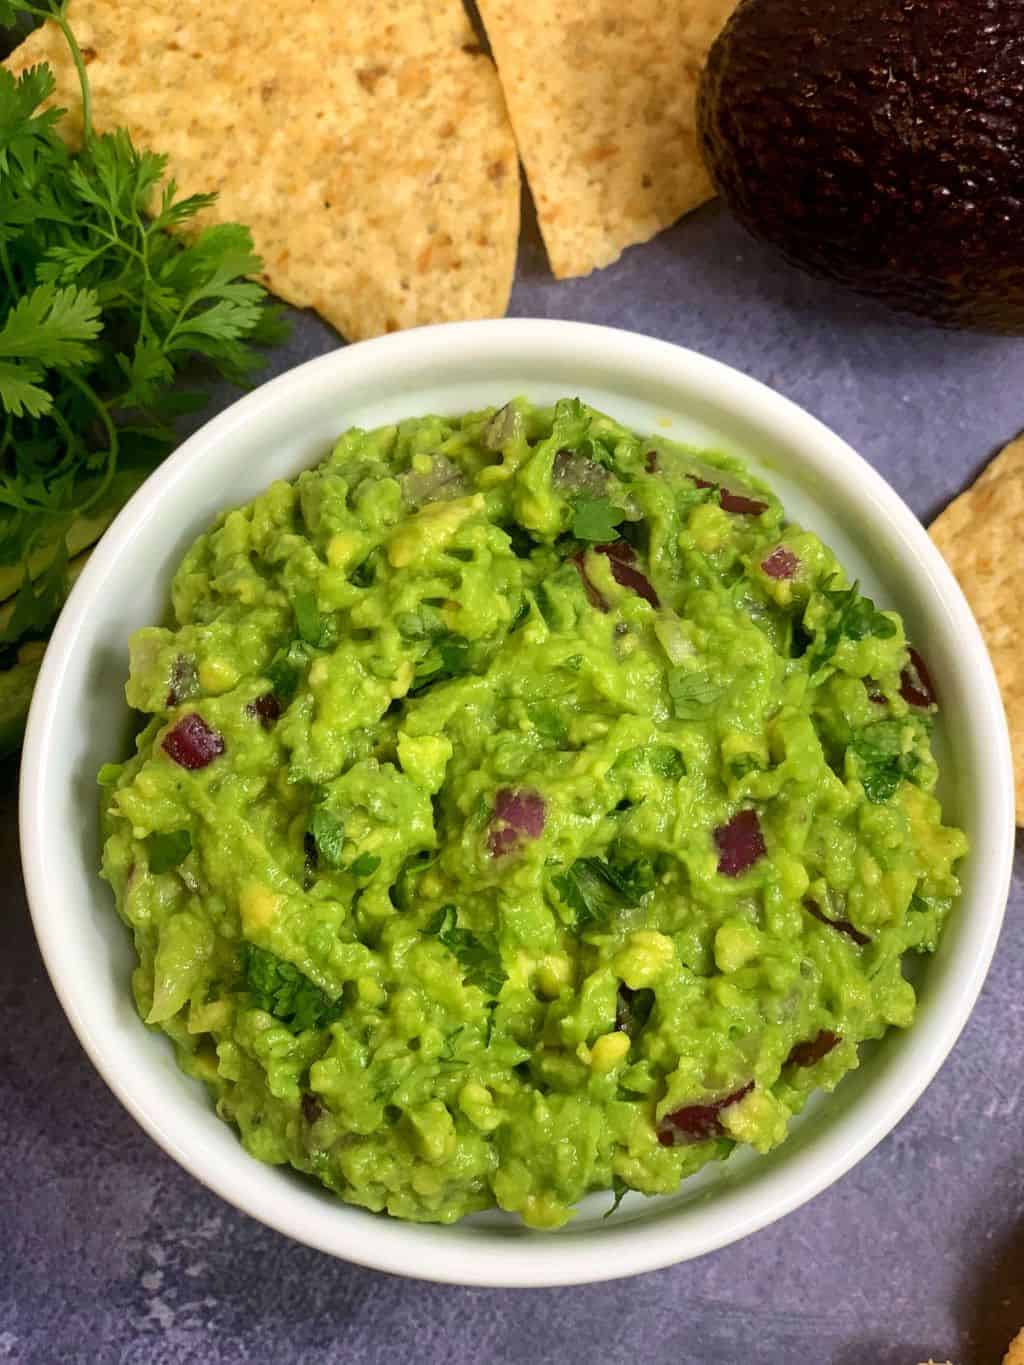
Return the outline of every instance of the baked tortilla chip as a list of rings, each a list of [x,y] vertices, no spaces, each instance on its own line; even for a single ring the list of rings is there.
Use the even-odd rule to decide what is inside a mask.
[[[1011,1342],[1004,1360],[1003,1365],[1024,1365],[1024,1329]]]
[[[695,97],[707,51],[735,4],[735,0],[532,0],[480,0],[478,5],[495,57],[554,276],[580,276],[616,260],[626,246],[645,241],[714,194],[697,147]]]
[[[170,173],[184,194],[216,190],[220,198],[197,222],[236,220],[250,225],[268,288],[294,305],[314,308],[352,340],[424,323],[503,315],[513,278],[519,223],[519,175],[514,141],[494,67],[478,48],[460,0],[307,0],[286,10],[265,0],[221,8],[198,0],[73,0],[70,17],[88,64],[95,124],[100,131],[124,124],[138,145],[168,154]],[[32,34],[7,63],[16,72],[45,59],[58,74],[57,100],[75,114],[72,130],[80,135],[79,86],[61,34],[49,24]]]
[[[931,534],[959,582],[981,628],[995,668],[1007,714],[1014,760],[1017,824],[1024,827],[1024,635],[1020,632],[1018,616],[1024,565],[1024,435],[1013,442],[991,463],[974,485],[953,501],[930,527]]]

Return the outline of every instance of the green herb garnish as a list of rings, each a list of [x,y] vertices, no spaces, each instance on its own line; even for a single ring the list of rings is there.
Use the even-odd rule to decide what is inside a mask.
[[[611,1188],[613,1196],[613,1202],[611,1206],[603,1216],[603,1218],[607,1218],[613,1215],[619,1207],[624,1196],[629,1192],[631,1187],[617,1175],[613,1175]]]
[[[271,1014],[296,1034],[311,1029],[321,1029],[340,1017],[342,1010],[341,1000],[333,1001],[292,964],[267,951],[247,943],[242,945],[242,959],[246,982],[257,1007]]]
[[[647,860],[639,860],[632,865],[617,866],[598,857],[587,857],[577,860],[563,873],[552,877],[552,885],[563,902],[574,912],[577,929],[606,923],[624,909],[638,904],[642,897],[654,884],[653,868]]]
[[[897,633],[897,626],[890,618],[876,608],[871,599],[859,593],[856,581],[850,588],[833,590],[825,584],[820,590],[830,607],[829,622],[814,648],[808,652],[807,659],[812,683],[821,682],[836,650],[843,639],[858,641],[869,637],[892,638]]]
[[[857,760],[857,775],[863,786],[868,800],[875,804],[882,804],[891,798],[903,778],[911,773],[916,766],[916,756],[903,750],[903,723],[899,721],[881,721],[870,725],[855,734],[848,747],[848,751],[854,754]]]
[[[604,543],[615,541],[620,537],[617,527],[624,519],[625,514],[621,508],[616,507],[606,498],[581,497],[575,503],[571,525],[571,533],[576,539],[589,542]]]
[[[64,111],[42,108],[56,86],[49,66],[38,66],[17,77],[0,67],[0,565],[34,565],[34,581],[23,571],[13,612],[0,640],[9,644],[47,632],[66,596],[65,543],[76,524],[102,524],[177,442],[174,419],[205,404],[206,394],[175,389],[178,374],[201,363],[232,380],[244,382],[257,362],[251,344],[275,339],[264,289],[251,279],[262,269],[247,228],[231,223],[208,226],[189,239],[183,233],[197,214],[214,203],[213,194],[179,198],[173,181],[165,181],[166,158],[134,147],[125,129],[99,135],[92,126],[90,89],[84,57],[67,22],[67,6],[0,0],[0,28],[12,25],[21,14],[52,21],[66,39],[80,79],[83,130],[81,150],[71,154],[57,131]]]
[[[330,867],[336,869],[342,866],[342,852],[344,841],[344,825],[341,819],[325,806],[321,804],[314,808],[309,825],[309,832],[314,841],[318,856]]]
[[[490,996],[498,996],[507,977],[496,942],[491,935],[477,934],[457,926],[457,912],[454,905],[445,905],[426,926],[426,932],[433,935],[453,954],[462,968],[466,982],[477,986]]]
[[[369,853],[362,853],[350,864],[349,871],[357,877],[369,877],[378,869],[381,863],[381,858],[377,855]]]
[[[149,870],[156,875],[170,871],[179,866],[192,849],[191,833],[186,829],[169,832],[157,832],[150,835],[145,841],[146,845]]]

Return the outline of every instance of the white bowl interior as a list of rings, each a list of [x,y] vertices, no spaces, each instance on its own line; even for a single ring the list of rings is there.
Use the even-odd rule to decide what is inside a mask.
[[[249,395],[186,442],[124,510],[85,570],[57,627],[37,689],[23,763],[21,811],[24,867],[37,933],[62,1003],[93,1061],[136,1118],[175,1158],[226,1198],[277,1228],[324,1250],[383,1269],[461,1283],[527,1285],[597,1280],[648,1269],[710,1250],[765,1224],[825,1187],[884,1136],[929,1081],[967,1019],[998,936],[1012,856],[1012,783],[1005,721],[987,655],[958,589],[919,524],[883,481],[831,432],[778,395],[715,362],[646,338],[578,324],[509,321],[423,329],[336,352],[309,363]],[[123,699],[129,634],[165,614],[169,577],[185,549],[216,513],[319,460],[342,430],[435,411],[454,414],[521,394],[540,404],[574,393],[634,428],[741,455],[779,491],[792,518],[816,529],[876,601],[899,609],[931,666],[944,711],[939,731],[947,815],[968,829],[973,850],[963,870],[965,895],[936,956],[915,968],[921,1006],[914,1028],[865,1051],[863,1064],[832,1096],[816,1096],[783,1146],[765,1158],[743,1151],[685,1183],[676,1195],[654,1200],[631,1195],[607,1222],[608,1197],[591,1196],[568,1228],[554,1234],[530,1232],[499,1213],[482,1214],[450,1228],[402,1224],[344,1206],[302,1178],[256,1163],[214,1114],[201,1087],[179,1073],[166,1040],[142,1028],[130,1000],[132,949],[98,873],[96,769],[127,751],[133,725]]]

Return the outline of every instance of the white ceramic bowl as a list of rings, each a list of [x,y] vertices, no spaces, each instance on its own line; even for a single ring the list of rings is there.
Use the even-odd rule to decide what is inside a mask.
[[[388,1271],[465,1284],[535,1286],[601,1280],[656,1268],[718,1248],[776,1219],[831,1184],[887,1134],[931,1080],[969,1016],[995,947],[1006,899],[1013,844],[1011,761],[1002,707],[986,651],[960,591],[920,524],[885,482],[834,434],[786,399],[717,362],[639,335],[573,323],[508,320],[423,329],[352,346],[311,361],[246,396],[188,440],[138,492],[107,533],[78,582],[54,632],[36,689],[23,758],[20,809],[23,865],[36,932],[60,1001],[92,1061],[133,1116],[177,1161],[231,1203],[294,1238],[336,1255]],[[973,849],[963,869],[964,893],[936,955],[919,967],[920,1012],[912,1028],[865,1050],[865,1063],[830,1096],[819,1096],[795,1124],[789,1141],[765,1158],[742,1150],[659,1200],[630,1195],[614,1218],[604,1221],[608,1197],[591,1196],[568,1227],[556,1233],[531,1232],[500,1213],[477,1215],[452,1228],[406,1224],[348,1207],[292,1173],[262,1165],[245,1153],[232,1130],[216,1118],[202,1088],[179,1073],[166,1038],[147,1032],[134,1013],[129,987],[133,952],[98,873],[96,769],[127,751],[132,725],[123,697],[129,633],[162,617],[170,575],[185,549],[216,513],[319,460],[342,430],[435,411],[459,413],[520,394],[542,403],[575,393],[635,428],[734,451],[751,459],[783,497],[790,515],[818,531],[876,600],[900,611],[927,658],[943,705],[939,741],[947,816],[967,828]]]

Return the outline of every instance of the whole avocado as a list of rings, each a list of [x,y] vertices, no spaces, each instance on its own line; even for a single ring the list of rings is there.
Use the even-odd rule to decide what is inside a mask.
[[[755,236],[776,245],[794,264],[941,325],[1006,333],[1024,333],[1024,0],[742,0],[709,54],[699,96],[699,133],[711,176],[730,209]]]

